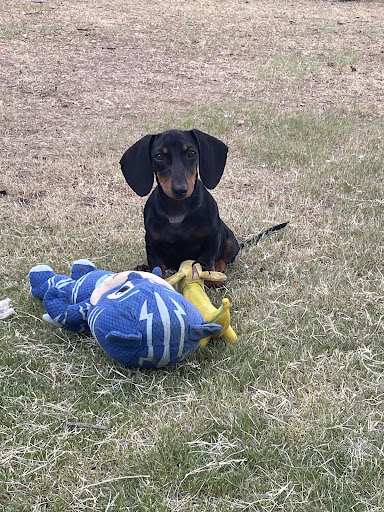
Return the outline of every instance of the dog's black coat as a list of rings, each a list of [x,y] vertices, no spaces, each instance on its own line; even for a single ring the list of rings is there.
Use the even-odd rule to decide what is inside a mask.
[[[140,196],[148,195],[152,187],[154,174],[158,184],[148,199],[144,211],[145,235],[148,264],[151,269],[159,265],[164,273],[166,268],[178,270],[182,261],[190,259],[200,262],[206,269],[224,271],[226,264],[234,260],[239,250],[239,245],[233,233],[220,218],[217,203],[205,187],[212,189],[219,183],[225,166],[228,148],[222,141],[200,131],[167,130],[156,135],[146,135],[125,152],[120,162],[121,168],[127,183]]]

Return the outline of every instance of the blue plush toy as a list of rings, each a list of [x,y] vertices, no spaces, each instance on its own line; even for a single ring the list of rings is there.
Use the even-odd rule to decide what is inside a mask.
[[[116,274],[109,271],[97,270],[94,264],[88,260],[78,260],[72,265],[70,277],[65,275],[57,275],[49,265],[37,265],[30,270],[29,277],[32,296],[43,300],[47,313],[42,317],[48,322],[58,327],[77,332],[91,332],[106,353],[123,365],[137,367],[161,367],[178,362],[192,354],[198,346],[201,339],[221,332],[221,326],[213,323],[204,323],[201,313],[187,300],[156,273],[138,272],[129,271]]]

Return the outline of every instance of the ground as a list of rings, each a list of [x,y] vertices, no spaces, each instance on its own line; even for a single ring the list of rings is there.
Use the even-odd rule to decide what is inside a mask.
[[[80,510],[127,511],[333,511],[380,512],[384,498],[383,475],[383,203],[384,5],[382,1],[145,0],[2,0],[0,7],[0,95],[2,157],[0,163],[0,300],[10,296],[16,315],[0,322],[0,422],[1,448],[0,507],[8,512]],[[112,363],[92,339],[49,327],[42,321],[43,305],[29,294],[28,271],[34,264],[47,263],[63,274],[77,258],[90,258],[101,268],[121,271],[145,262],[142,213],[146,198],[138,198],[125,182],[118,162],[126,149],[144,135],[168,128],[199,129],[223,140],[230,147],[224,177],[213,192],[223,219],[242,240],[276,224],[289,220],[287,228],[243,249],[227,270],[226,288],[207,292],[216,307],[224,296],[231,300],[231,323],[240,338],[236,348],[217,340],[179,365],[155,372],[131,370]]]

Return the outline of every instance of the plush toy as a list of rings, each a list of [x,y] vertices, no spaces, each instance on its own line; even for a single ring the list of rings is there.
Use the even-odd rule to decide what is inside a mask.
[[[192,354],[198,346],[201,339],[214,334],[220,334],[222,327],[217,324],[204,322],[201,313],[186,299],[169,284],[157,275],[145,272],[136,272],[130,271],[118,273],[96,269],[95,265],[88,260],[77,260],[72,267],[70,276],[58,275],[47,265],[37,265],[30,270],[29,275],[32,296],[43,300],[47,313],[42,317],[48,322],[58,327],[77,332],[91,332],[104,351],[121,364],[136,367],[161,367],[178,362]]]
[[[230,324],[230,303],[228,299],[224,298],[221,306],[217,309],[213,306],[204,290],[204,279],[214,282],[221,282],[227,280],[224,273],[212,271],[203,271],[200,264],[191,260],[186,260],[180,266],[179,271],[175,274],[167,278],[167,282],[172,285],[190,302],[199,310],[206,322],[212,322],[220,324],[223,329],[222,334],[211,334],[200,341],[200,346],[205,346],[212,337],[221,337],[226,341],[232,344],[237,343],[237,336]]]

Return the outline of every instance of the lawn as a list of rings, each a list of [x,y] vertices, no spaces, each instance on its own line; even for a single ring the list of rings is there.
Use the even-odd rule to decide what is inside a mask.
[[[382,1],[268,0],[113,0],[2,0],[0,8],[0,96],[2,155],[0,165],[0,300],[10,297],[16,314],[0,321],[0,509],[6,512],[118,511],[135,512],[226,512],[231,511],[378,512],[384,509],[384,351],[383,347],[384,283],[383,227],[384,223],[384,74],[384,5]],[[42,321],[43,305],[29,294],[28,271],[42,262],[67,275],[74,259],[89,258],[99,267],[119,272],[146,262],[142,214],[145,201],[127,187],[118,162],[126,149],[147,133],[156,133],[167,128],[198,129],[222,139],[229,147],[227,166],[214,194],[223,219],[242,241],[277,223],[290,221],[286,228],[245,247],[227,270],[226,287],[208,291],[212,304],[219,305],[224,296],[231,300],[231,322],[240,340],[236,347],[217,339],[179,364],[159,370],[132,369],[115,364],[91,337],[56,329]]]

